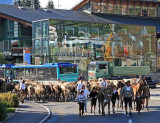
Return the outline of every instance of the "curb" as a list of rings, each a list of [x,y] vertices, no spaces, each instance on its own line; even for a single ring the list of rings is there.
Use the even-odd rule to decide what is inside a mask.
[[[13,114],[12,112],[13,115],[10,117],[6,117],[6,119],[5,120],[0,122],[1,123],[3,123],[12,118],[15,116],[19,109],[18,106]]]
[[[37,123],[43,123],[49,119],[52,113],[51,112],[47,107],[37,103],[33,103],[36,104],[37,104],[46,109],[48,113],[46,117],[45,117],[39,122]]]

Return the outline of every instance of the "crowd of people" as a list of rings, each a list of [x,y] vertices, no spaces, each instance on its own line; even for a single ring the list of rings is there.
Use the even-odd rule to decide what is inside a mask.
[[[132,116],[132,102],[135,101],[136,105],[136,111],[138,111],[138,115],[140,115],[140,112],[143,108],[144,110],[144,103],[146,98],[146,109],[149,110],[148,107],[148,101],[150,97],[150,93],[149,88],[145,79],[145,77],[143,80],[141,74],[137,80],[136,84],[141,81],[142,81],[144,82],[144,86],[143,93],[140,93],[138,90],[136,93],[136,97],[135,97],[133,89],[131,86],[131,85],[130,81],[125,82],[125,85],[120,92],[120,96],[118,96],[118,94],[116,86],[113,86],[112,89],[112,96],[111,101],[112,103],[113,113],[115,113],[115,105],[117,100],[123,100],[125,104],[125,111],[126,115]],[[84,82],[83,84],[83,79],[80,80],[82,81],[78,84],[77,88],[77,92],[79,92],[78,99],[77,99],[79,106],[79,114],[80,116],[84,114],[84,109],[86,113],[87,111],[87,98],[88,96],[91,100],[91,115],[93,112],[93,106],[94,108],[94,114],[95,114],[97,98],[98,93],[95,87],[93,87],[91,94],[85,87]],[[100,84],[101,87],[103,88],[107,88],[109,85],[108,81],[104,80],[106,79],[104,77]],[[128,110],[128,105],[129,107],[129,113]]]

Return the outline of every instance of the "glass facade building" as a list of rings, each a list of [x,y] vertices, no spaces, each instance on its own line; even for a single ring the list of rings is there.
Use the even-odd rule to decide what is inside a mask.
[[[32,23],[32,30],[33,58],[35,63],[38,58],[41,64],[51,62],[49,63],[56,62],[67,62],[76,63],[79,65],[79,69],[83,71],[87,71],[87,66],[90,61],[109,60],[109,61],[113,60],[116,66],[150,66],[152,71],[156,71],[156,67],[157,65],[156,61],[157,55],[156,40],[156,27],[150,26],[142,26],[113,24],[91,23],[80,22],[66,21],[60,21],[49,19],[48,20],[36,21]]]
[[[27,47],[30,48],[32,47],[32,27],[24,25],[15,21],[9,19],[3,18],[1,18],[0,23],[0,30],[4,30],[0,32],[0,52],[2,52],[8,57],[11,62],[11,63],[18,62],[23,62],[23,48]],[[15,57],[14,59],[12,58]]]

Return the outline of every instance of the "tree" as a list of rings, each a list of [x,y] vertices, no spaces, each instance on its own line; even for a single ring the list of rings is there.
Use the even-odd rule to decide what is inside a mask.
[[[40,3],[39,0],[34,0],[34,5],[38,7],[40,7]]]
[[[25,5],[26,6],[31,7],[32,5],[32,4],[31,0],[26,0]]]
[[[6,64],[5,55],[4,57],[3,53],[0,52],[0,64]]]
[[[54,7],[55,9],[54,4],[52,0],[49,0],[47,6],[47,8],[52,9],[54,9]]]

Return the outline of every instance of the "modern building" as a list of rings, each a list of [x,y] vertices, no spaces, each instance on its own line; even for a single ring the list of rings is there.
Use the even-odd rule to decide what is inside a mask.
[[[24,7],[20,7],[9,5],[4,5],[0,4],[0,52],[3,52],[4,54],[8,54],[7,60],[15,63],[19,62],[23,63],[23,53],[31,53],[32,59],[32,64],[39,64],[57,62],[70,62],[79,64],[79,69],[83,71],[87,71],[87,66],[90,61],[101,60],[105,60],[114,61],[116,66],[146,66],[144,65],[150,66],[152,71],[156,71],[159,66],[159,60],[157,44],[159,38],[158,35],[160,31],[160,27],[159,25],[160,19],[155,12],[156,17],[145,16],[139,16],[119,15],[104,13],[101,12],[102,10],[95,12],[92,11],[93,7],[95,1],[91,1],[85,0],[75,7],[74,10],[60,10],[56,9],[52,10],[44,9],[36,9]],[[140,15],[143,15],[142,9],[141,11]],[[108,2],[106,5],[108,6]],[[85,10],[85,6],[87,6]],[[101,0],[100,3],[101,6]],[[157,5],[157,2],[155,8]]]

